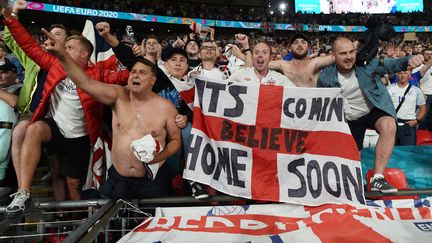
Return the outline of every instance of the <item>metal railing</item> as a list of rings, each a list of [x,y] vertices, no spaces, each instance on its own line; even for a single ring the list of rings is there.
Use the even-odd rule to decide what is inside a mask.
[[[0,223],[0,241],[9,240],[14,237],[13,242],[24,242],[24,239],[31,238],[42,238],[54,235],[61,236],[68,235],[64,242],[93,242],[101,233],[105,233],[105,238],[104,242],[109,242],[109,232],[120,232],[121,237],[132,229],[125,227],[126,221],[134,218],[130,216],[123,218],[118,214],[120,209],[128,206],[139,205],[145,207],[149,210],[153,210],[157,207],[162,206],[194,206],[224,204],[230,204],[245,203],[253,204],[255,201],[224,195],[217,195],[206,199],[198,200],[190,196],[157,198],[136,200],[132,200],[132,205],[122,200],[115,202],[113,200],[103,199],[72,201],[50,202],[36,202],[31,213],[36,214],[50,213],[49,210],[57,210],[63,208],[85,208],[89,211],[88,216],[89,217],[73,221],[51,222],[44,222],[28,223],[24,222],[20,219],[3,219]],[[395,193],[365,192],[366,198],[373,198],[385,196],[403,196],[426,195],[432,195],[432,189],[412,189],[410,190],[400,190]],[[75,229],[67,231],[59,231],[56,233],[45,232],[47,228],[64,226],[67,225],[74,225]],[[14,235],[8,229],[12,227],[20,228],[32,226],[37,228],[37,232],[25,234],[25,231],[17,230]],[[121,222],[121,227],[116,229],[109,226],[113,220],[117,220]],[[135,218],[137,222],[142,222],[145,216]],[[91,214],[90,209],[96,210]],[[27,217],[29,213],[25,213],[24,217]]]
[[[94,214],[86,220],[84,224],[81,225],[76,229],[66,238],[64,242],[66,243],[85,242],[89,242],[93,241],[99,231],[102,223],[104,227],[108,222],[108,221],[117,211],[124,203],[120,200],[114,204],[114,200],[109,200]]]

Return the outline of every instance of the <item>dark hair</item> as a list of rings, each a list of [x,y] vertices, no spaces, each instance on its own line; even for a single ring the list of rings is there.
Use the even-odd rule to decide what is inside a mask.
[[[424,48],[422,52],[423,52],[423,54],[427,51],[432,51],[432,48]]]
[[[58,28],[64,30],[66,35],[66,38],[72,35],[70,30],[63,25],[61,24],[52,24],[50,27],[50,31],[55,28]]]
[[[186,50],[187,45],[191,42],[195,42],[198,46],[199,49],[201,45],[201,44],[198,40],[194,39],[188,39],[188,40],[185,45],[184,47]]]
[[[154,35],[150,35],[146,37],[144,41],[144,45],[148,39],[155,39],[159,44],[160,42],[160,41],[158,37]]]
[[[128,67],[128,70],[132,70],[132,67],[138,62],[143,64],[151,68],[151,72],[156,78],[157,74],[157,66],[152,62],[147,59],[142,57],[138,57],[137,59],[136,57],[134,64],[133,62],[132,66]]]
[[[78,40],[82,46],[83,46],[86,51],[88,51],[89,57],[92,55],[93,51],[94,48],[92,44],[88,39],[83,36],[79,35],[72,35],[67,38],[66,41],[73,40]]]

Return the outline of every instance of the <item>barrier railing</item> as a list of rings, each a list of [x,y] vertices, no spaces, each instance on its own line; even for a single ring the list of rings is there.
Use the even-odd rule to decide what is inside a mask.
[[[170,204],[179,204],[204,205],[208,205],[208,203],[216,203],[235,202],[241,200],[253,203],[252,200],[225,195],[218,195],[203,199],[198,200],[193,197],[189,196],[178,196],[172,197],[152,198],[146,199],[134,200],[132,201],[137,202],[141,205],[153,205],[157,206],[163,204],[165,205]],[[57,202],[56,201],[48,202],[36,202],[34,206],[40,209],[70,208],[94,207],[99,206],[103,206],[112,200],[106,199],[95,199],[93,200],[65,201],[61,201]],[[378,191],[367,191],[364,193],[366,198],[374,197],[389,196],[402,196],[425,195],[432,195],[432,188],[427,188],[425,189],[418,189],[400,190],[394,193],[382,193]],[[4,212],[5,207],[0,207],[0,213]]]
[[[98,238],[105,238],[104,242],[109,242],[113,234],[118,234],[120,238],[145,219],[146,215],[139,217],[130,214],[118,213],[121,211],[132,211],[135,209],[142,209],[153,213],[156,207],[165,206],[205,206],[219,204],[236,204],[245,202],[251,204],[255,203],[254,201],[225,195],[218,195],[202,200],[197,200],[190,196],[157,198],[136,200],[133,200],[129,203],[122,200],[115,202],[113,200],[103,199],[72,201],[50,202],[36,202],[29,212],[24,215],[24,217],[37,216],[50,213],[50,209],[57,213],[61,209],[87,208],[88,212],[88,216],[76,220],[54,221],[26,222],[21,219],[9,219],[5,218],[0,221],[0,243],[4,240],[13,240],[13,242],[23,242],[28,239],[35,239],[42,240],[46,237],[57,237],[59,241],[64,238],[64,242],[91,242]],[[422,189],[400,190],[395,193],[365,192],[365,197],[398,196],[432,195],[432,189]],[[59,228],[69,226],[69,228],[52,232],[46,230],[55,227]],[[113,227],[109,224],[114,221],[119,221],[121,226]],[[23,228],[30,227],[37,228],[31,232]],[[134,225],[125,226],[129,221],[133,221]]]
[[[66,243],[85,242],[89,242],[93,241],[99,231],[99,229],[107,224],[109,220],[117,211],[123,205],[123,201],[119,200],[118,202],[114,203],[113,199],[105,202],[105,204],[94,214],[87,219],[84,224],[81,225],[76,229],[66,238],[64,242]]]

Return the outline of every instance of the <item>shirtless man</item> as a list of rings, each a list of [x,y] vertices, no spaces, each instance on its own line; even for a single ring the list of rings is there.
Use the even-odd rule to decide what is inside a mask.
[[[49,39],[46,49],[58,57],[72,81],[81,89],[101,103],[111,106],[113,115],[112,122],[113,133],[112,156],[113,165],[110,169],[108,179],[101,190],[103,196],[111,198],[141,198],[163,196],[167,193],[155,184],[154,177],[150,179],[146,176],[148,172],[144,163],[138,160],[131,147],[132,142],[141,138],[149,133],[160,144],[163,149],[160,153],[155,153],[153,159],[148,164],[164,163],[166,159],[178,151],[181,145],[180,129],[176,127],[175,120],[177,113],[176,108],[167,100],[151,91],[156,79],[156,66],[148,60],[143,58],[137,60],[130,71],[127,89],[119,85],[109,85],[90,79],[82,69],[74,63],[63,47],[55,41],[49,33],[45,32]]]
[[[279,60],[270,62],[269,67],[271,69],[282,72],[286,76],[299,87],[316,87],[320,71],[323,68],[334,63],[334,58],[332,55],[321,57],[317,57],[313,59],[308,59],[307,56],[309,47],[309,43],[307,42],[307,38],[304,34],[300,33],[296,33],[290,40],[290,50],[293,56],[293,60],[289,61]]]

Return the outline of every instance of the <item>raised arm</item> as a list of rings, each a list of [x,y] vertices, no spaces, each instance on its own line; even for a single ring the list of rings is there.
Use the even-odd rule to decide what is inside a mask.
[[[332,55],[326,55],[328,56],[317,57],[313,59],[312,58],[312,62],[315,62],[315,66],[314,73],[316,73],[320,72],[322,68],[326,67],[334,63],[335,61],[334,56]]]
[[[269,64],[269,69],[277,71],[282,71],[282,66],[283,60],[278,60],[274,61],[270,61]]]
[[[252,51],[249,44],[249,40],[247,35],[241,34],[236,34],[235,37],[236,42],[239,43],[242,48],[242,51],[244,55],[244,59],[241,59],[245,62],[245,66],[248,67],[252,67],[253,65],[252,55]]]
[[[10,106],[10,107],[15,108],[18,104],[18,96],[14,94],[10,93],[3,89],[0,89],[0,100],[2,100]]]
[[[412,56],[408,56],[401,58],[396,59],[392,58],[389,59],[387,58],[384,59],[384,65],[380,66],[377,67],[375,71],[380,74],[387,74],[396,73],[400,71],[409,69],[413,69],[420,66],[423,62],[425,58],[421,55],[414,55]]]
[[[231,49],[232,55],[233,55],[238,58],[245,62],[246,64],[245,60],[246,62],[246,55],[240,51],[240,49],[235,45],[231,45]]]
[[[420,73],[421,77],[423,77],[432,65],[432,58],[430,58],[427,62],[426,61],[422,67],[421,66]]]
[[[113,106],[123,88],[117,85],[107,84],[97,81],[91,79],[82,68],[78,66],[67,52],[63,46],[56,42],[49,32],[42,28],[42,32],[49,38],[49,40],[46,46],[46,50],[50,52],[58,58],[62,65],[68,76],[75,84],[78,88],[84,91],[91,96],[96,100],[101,103],[106,105]]]
[[[56,58],[49,53],[45,52],[26,30],[16,19],[12,17],[10,9],[4,8],[3,7],[2,12],[4,18],[3,22],[8,28],[13,37],[20,47],[25,53],[27,55],[44,70],[49,70],[52,64],[57,61]]]
[[[6,44],[12,52],[18,59],[23,66],[26,66],[30,62],[34,63],[24,52],[19,46],[17,42],[16,42],[8,28],[5,26],[3,34],[3,38]],[[24,9],[28,6],[27,5],[26,1],[22,0],[17,0],[14,4],[12,11],[13,15],[14,18],[18,19],[18,12]]]
[[[115,36],[111,34],[110,29],[110,24],[107,22],[98,22],[95,27],[98,32],[101,36],[107,43],[113,47],[114,47],[118,46],[120,42],[118,40]]]

